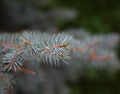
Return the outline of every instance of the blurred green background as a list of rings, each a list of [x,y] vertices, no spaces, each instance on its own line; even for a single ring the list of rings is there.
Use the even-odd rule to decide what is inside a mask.
[[[98,0],[100,1],[96,0],[49,0],[49,6],[43,7],[43,9],[50,8],[57,8],[55,7],[64,8],[69,8],[77,10],[78,13],[76,19],[73,21],[67,22],[63,22],[59,23],[59,27],[62,29],[69,28],[67,27],[73,26],[78,28],[79,27],[83,27],[89,30],[91,31],[89,32],[96,33],[101,33],[116,32],[120,32],[120,0]]]

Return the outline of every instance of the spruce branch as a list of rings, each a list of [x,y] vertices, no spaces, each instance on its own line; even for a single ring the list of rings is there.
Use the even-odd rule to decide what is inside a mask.
[[[20,51],[19,50],[15,51],[17,50],[15,50],[11,51],[10,53],[8,53],[5,55],[4,56],[2,60],[3,60],[3,63],[7,64],[4,68],[4,70],[8,70],[9,71],[13,69],[14,69],[15,72],[17,68],[18,69],[21,69],[19,68],[23,65],[22,64],[24,61],[23,57],[20,55]]]
[[[14,44],[13,42],[15,41],[13,35],[12,36],[13,41],[9,43],[9,42],[10,41],[6,40],[0,44],[0,45],[9,50],[7,53],[2,56],[2,64],[6,64],[5,65],[4,69],[8,71],[12,70],[16,71],[21,68],[24,62],[24,60],[28,59],[29,57],[32,58],[37,59],[37,61],[41,62],[43,61],[45,63],[57,65],[59,66],[61,61],[65,62],[67,64],[68,62],[66,61],[70,59],[70,57],[71,47],[69,45],[72,39],[72,37],[63,33],[56,34],[52,35],[44,33],[33,32],[25,31],[21,34],[17,35],[18,36],[20,36],[16,39],[16,35],[15,36],[16,41],[17,40]],[[6,33],[4,36],[3,34],[3,39],[6,38]]]
[[[118,66],[117,60],[113,49],[118,40],[118,37],[116,36],[111,37],[111,35],[105,36],[94,36],[84,35],[84,36],[78,33],[77,34],[78,37],[77,38],[73,36],[73,34],[70,35],[65,33],[51,34],[46,33],[42,33],[27,31],[22,32],[24,33],[15,34],[8,36],[10,34],[4,34],[0,35],[0,49],[2,49],[0,53],[1,57],[0,56],[1,61],[0,64],[2,67],[0,66],[0,69],[5,69],[1,71],[3,74],[7,72],[6,71],[10,73],[12,71],[23,72],[29,74],[30,74],[33,76],[38,76],[39,71],[41,71],[40,66],[39,66],[43,61],[46,64],[59,66],[64,62],[66,65],[70,61],[70,63],[73,60],[74,63],[78,62],[81,64],[83,64],[82,62],[86,62],[84,64],[88,65],[97,67],[98,68],[102,67],[105,65],[109,66],[109,68],[112,68]],[[38,64],[38,66],[33,67],[33,66],[30,66],[33,64],[34,65],[34,63]],[[71,59],[71,53],[72,51],[72,60],[69,59]],[[72,70],[71,66],[70,68],[70,72]],[[74,73],[71,72],[72,75],[72,77]],[[5,91],[6,94],[8,94],[9,93]],[[32,69],[35,71],[32,71],[30,70]],[[29,68],[27,67],[31,68],[31,69],[27,69]],[[9,37],[8,38],[8,39],[5,38]],[[31,62],[33,63],[31,64],[30,64]],[[11,90],[12,89],[8,90],[11,91]],[[5,88],[7,91],[6,87]]]
[[[4,74],[5,73],[0,73],[0,94],[13,94],[13,88],[11,84],[11,79]]]

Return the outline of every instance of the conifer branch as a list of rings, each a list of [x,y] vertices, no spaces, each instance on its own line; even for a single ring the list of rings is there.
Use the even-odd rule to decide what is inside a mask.
[[[57,65],[60,65],[60,60],[66,63],[68,62],[66,61],[70,59],[70,54],[71,48],[69,46],[70,42],[72,39],[72,37],[63,33],[62,33],[55,35],[49,35],[45,33],[40,33],[24,31],[21,35],[18,36],[17,42],[13,43],[7,43],[9,42],[5,40],[5,42],[1,44],[0,45],[7,49],[11,50],[4,55],[3,55],[2,59],[2,63],[5,64],[6,64],[4,69],[8,71],[12,70],[17,71],[18,67],[20,69],[22,66],[24,62],[24,60],[29,59],[25,56],[30,56],[34,58],[34,59],[38,59],[37,61],[41,62],[42,60],[45,64],[46,63]],[[14,39],[13,35],[12,34],[12,39]],[[4,34],[3,37],[6,37]],[[48,38],[47,40],[47,36],[49,36]]]

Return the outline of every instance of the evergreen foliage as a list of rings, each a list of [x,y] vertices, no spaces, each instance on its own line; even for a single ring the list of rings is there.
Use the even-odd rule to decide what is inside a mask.
[[[76,33],[74,29],[70,29],[72,30],[69,30],[69,34],[67,33],[61,33],[55,34],[43,33],[39,31],[34,30],[32,31],[23,31],[22,33],[10,34],[5,33],[0,35],[0,43],[1,51],[0,56],[1,54],[1,60],[0,64],[1,68],[1,77],[0,82],[3,78],[4,81],[9,81],[9,83],[11,83],[11,79],[9,76],[5,76],[4,73],[8,73],[9,75],[13,76],[17,72],[24,72],[32,75],[35,76],[37,75],[36,72],[32,71],[26,68],[33,67],[34,65],[35,70],[40,71],[42,70],[38,68],[42,63],[44,63],[50,65],[60,66],[61,65],[70,63],[68,62],[73,62],[70,64],[75,64],[77,61],[81,66],[81,64],[89,66],[89,65],[96,68],[101,68],[105,67],[107,69],[108,65],[110,70],[114,69],[118,69],[119,64],[116,57],[114,50],[114,47],[118,45],[117,44],[120,37],[115,34],[111,34],[106,36],[102,35],[91,36],[90,34],[83,30],[75,30],[77,31]],[[7,94],[6,90],[11,90],[11,92],[13,92],[8,85],[4,90],[3,86],[1,82],[1,91],[5,92],[5,93],[2,94]],[[9,73],[13,72],[10,74]],[[8,84],[7,82],[6,85]]]
[[[5,66],[4,69],[8,71],[12,70],[15,71],[21,68],[23,64],[27,57],[27,56],[31,58],[29,59],[33,58],[37,61],[39,62],[41,61],[56,65],[61,65],[59,63],[60,59],[66,63],[68,62],[66,61],[70,59],[70,55],[71,47],[70,49],[69,45],[72,39],[72,37],[68,35],[63,34],[65,33],[54,35],[56,34],[52,35],[44,34],[36,32],[31,32],[25,31],[16,38],[16,34],[14,39],[14,35],[13,34],[10,40],[10,41],[14,40],[13,42],[8,44],[7,44],[9,40],[7,40],[5,39],[7,37],[6,34],[1,35],[2,39],[3,37],[2,41],[0,45],[4,47],[5,50],[3,56],[1,56],[2,64],[6,65]],[[15,38],[16,40],[16,42],[14,44]],[[3,41],[3,40],[4,38],[5,40],[4,39],[4,44]]]

